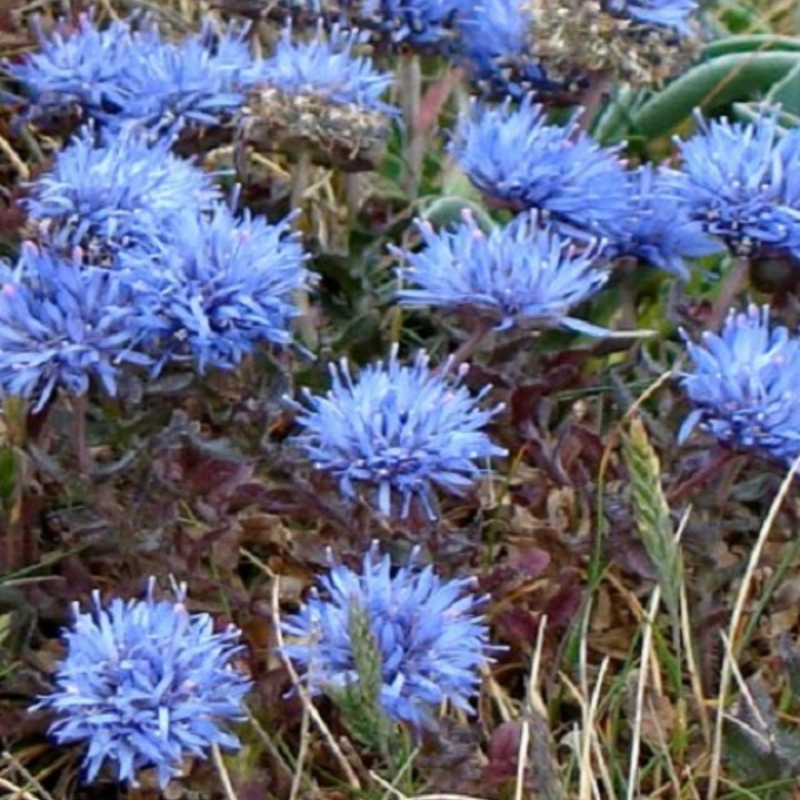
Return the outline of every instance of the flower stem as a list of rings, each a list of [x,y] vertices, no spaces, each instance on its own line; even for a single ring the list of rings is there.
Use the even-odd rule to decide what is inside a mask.
[[[599,110],[607,98],[611,79],[610,74],[605,72],[590,73],[588,85],[581,94],[579,102],[582,109],[579,121],[581,129],[587,131],[591,128],[593,122]]]
[[[467,338],[458,348],[452,356],[443,364],[442,368],[445,373],[451,373],[456,371],[460,365],[469,359],[478,348],[493,327],[490,321],[482,318]]]
[[[78,472],[83,475],[88,474],[91,466],[91,459],[88,444],[86,420],[88,406],[87,395],[84,393],[71,398],[72,430],[73,450],[76,460]]]
[[[735,300],[737,295],[744,285],[747,278],[750,263],[748,258],[740,257],[735,260],[733,266],[723,280],[718,294],[707,322],[708,329],[714,331],[720,328],[725,317]]]
[[[311,153],[308,148],[304,148],[297,154],[297,158],[292,171],[292,183],[290,201],[292,210],[296,215],[296,223],[298,227],[302,227],[303,215],[305,200],[305,195],[311,183],[312,165]]]
[[[424,131],[419,124],[422,84],[422,72],[419,54],[407,53],[401,57],[399,73],[402,111],[405,131],[405,156],[402,183],[404,189],[412,201],[417,198],[421,179],[425,142]]]
[[[294,222],[296,228],[300,233],[304,229],[306,220],[305,207],[306,200],[305,195],[311,183],[312,172],[313,168],[311,152],[307,147],[301,149],[293,166],[290,202],[292,211],[295,215]],[[314,324],[309,295],[307,289],[301,288],[296,292],[296,301],[300,314],[298,318],[298,330],[305,345],[312,349],[316,346],[318,337]]]

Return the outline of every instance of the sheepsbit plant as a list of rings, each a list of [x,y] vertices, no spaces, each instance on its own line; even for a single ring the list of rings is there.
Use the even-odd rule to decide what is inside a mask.
[[[132,62],[145,61],[158,45],[159,36],[154,26],[145,21],[137,31],[130,21],[114,21],[104,29],[97,28],[92,14],[82,14],[74,30],[62,19],[51,32],[45,33],[39,17],[34,17],[32,23],[40,49],[26,54],[20,59],[3,61],[3,68],[20,83],[34,105],[33,111],[56,113],[77,109],[87,118],[104,119],[124,112],[130,95],[124,78]]]
[[[800,394],[797,377],[800,373],[800,337],[794,336],[783,326],[769,327],[769,308],[750,305],[744,313],[731,309],[720,334],[705,332],[700,342],[693,342],[684,334],[688,352],[695,366],[694,371],[683,373],[682,384],[694,408],[681,428],[680,439],[684,441],[695,427],[700,427],[728,447],[756,451],[775,458],[792,460],[800,454]]]
[[[242,130],[246,142],[262,150],[283,150],[296,158],[306,151],[314,162],[355,170],[370,169],[378,160],[390,133],[390,119],[398,114],[397,109],[380,99],[393,82],[392,74],[378,71],[369,57],[358,54],[358,48],[365,38],[365,33],[334,26],[327,34],[321,23],[310,41],[295,41],[290,26],[285,29],[273,56],[265,61],[261,69],[262,85],[252,94]]]
[[[789,131],[782,138],[775,113],[765,112],[752,123],[732,122],[726,119],[708,120],[697,114],[699,131],[686,141],[677,140],[682,158],[681,170],[675,174],[675,189],[691,218],[700,222],[708,233],[718,237],[737,255],[744,256],[800,254],[800,130]]]
[[[536,56],[534,44],[534,18],[532,8],[523,6],[521,0],[492,0],[467,5],[458,17],[460,38],[457,59],[481,94],[491,98],[511,97],[520,99],[532,92],[552,92],[566,88],[565,81],[551,78]]]
[[[291,320],[299,314],[295,301],[297,291],[309,287],[310,275],[305,266],[306,255],[288,220],[273,225],[246,212],[237,218],[224,204],[217,204],[211,213],[188,212],[176,218],[173,237],[154,253],[142,253],[132,250],[122,255],[119,262],[135,294],[134,324],[142,345],[154,358],[153,373],[158,374],[168,362],[189,362],[202,373],[209,367],[232,369],[260,342],[285,346],[291,343]]]
[[[341,0],[341,6],[355,24],[371,32],[374,43],[382,49],[391,50],[402,48],[434,54],[448,55],[458,46],[458,17],[469,4],[466,0]]]
[[[122,112],[106,122],[116,127],[132,123],[143,127],[158,135],[181,130],[185,127],[213,128],[230,120],[246,101],[246,93],[260,78],[259,65],[253,60],[246,38],[247,29],[233,26],[218,30],[212,21],[206,19],[200,32],[177,42],[161,41],[148,53],[135,54],[137,58],[129,64],[123,78],[129,99]]]
[[[593,235],[606,235],[626,212],[628,195],[626,173],[617,148],[603,148],[579,128],[575,118],[566,126],[548,124],[545,110],[528,96],[516,107],[507,102],[498,107],[474,103],[470,113],[461,117],[452,147],[455,158],[472,183],[492,201],[518,211],[537,209],[543,221]]]
[[[298,612],[282,620],[282,631],[297,641],[285,646],[282,653],[296,665],[306,687],[314,693],[326,693],[336,701],[345,699],[346,693],[358,688],[391,720],[408,724],[416,733],[433,726],[435,712],[445,700],[457,709],[468,712],[479,685],[479,670],[491,661],[488,626],[478,610],[488,598],[474,595],[475,579],[442,580],[430,566],[420,569],[415,566],[417,551],[413,553],[407,566],[394,570],[388,555],[381,558],[376,544],[364,557],[360,572],[332,561],[330,573],[319,580],[320,591],[314,590]]]
[[[523,214],[508,225],[484,233],[468,213],[460,225],[450,230],[435,231],[427,220],[417,223],[424,246],[419,252],[407,252],[394,248],[394,252],[403,258],[409,266],[400,270],[400,275],[411,282],[414,288],[401,289],[397,294],[402,305],[418,307],[439,307],[479,316],[493,323],[498,331],[525,324],[540,327],[562,327],[598,335],[605,332],[568,315],[571,308],[595,295],[605,283],[609,274],[598,266],[602,246],[590,239],[580,242],[560,236],[557,231],[539,225],[536,212]]]
[[[117,135],[103,136],[88,127],[58,154],[51,169],[41,175],[32,186],[31,196],[26,202],[27,210],[39,233],[52,246],[68,252],[79,246],[91,263],[107,263],[114,254],[127,247],[154,248],[171,235],[176,216],[188,208],[207,209],[218,196],[209,175],[191,163],[172,154],[169,139],[149,142],[130,129]]]
[[[88,782],[96,779],[106,761],[116,766],[118,780],[135,785],[139,771],[155,767],[162,789],[181,769],[181,760],[187,757],[207,758],[211,746],[235,750],[240,742],[225,726],[244,717],[242,702],[251,687],[251,682],[232,663],[244,648],[239,643],[240,631],[231,625],[219,632],[212,617],[206,613],[190,613],[186,606],[186,584],[174,585],[174,602],[156,600],[154,579],[150,579],[144,600],[113,599],[105,606],[98,591],[93,592],[91,609],[85,613],[74,603],[74,625],[63,632],[67,653],[56,669],[54,690],[33,708],[47,708],[57,715],[49,733],[59,744],[80,743],[87,745],[84,763]]]
[[[607,256],[613,259],[633,259],[637,262],[661,269],[684,280],[689,278],[689,262],[694,259],[720,252],[723,248],[719,241],[707,234],[699,222],[690,218],[684,203],[673,188],[673,172],[663,169],[659,170],[648,164],[628,173],[629,183],[629,195],[628,210],[612,228],[606,250]]]
[[[334,104],[351,104],[367,109],[396,113],[396,109],[380,99],[394,82],[392,73],[378,71],[369,57],[357,54],[357,47],[367,39],[364,33],[355,29],[347,30],[335,25],[328,35],[320,24],[313,38],[307,42],[293,39],[291,27],[285,28],[272,57],[265,60],[261,69],[261,77],[267,83],[292,95],[313,95]]]
[[[259,77],[245,38],[246,29],[230,27],[219,32],[210,20],[205,21],[201,32],[176,42],[164,41],[152,21],[136,17],[111,23],[107,28],[99,29],[91,15],[81,15],[77,31],[70,31],[62,21],[49,36],[37,27],[40,50],[29,54],[20,61],[5,63],[6,70],[23,85],[34,104],[34,111],[61,111],[76,108],[85,116],[112,130],[118,130],[132,125],[148,129],[154,134],[177,130],[186,124],[197,126],[215,126],[228,119],[244,103],[246,91]]]
[[[67,261],[27,243],[15,270],[5,269],[0,290],[0,389],[5,396],[20,396],[30,401],[34,412],[42,410],[60,389],[73,396],[85,395],[94,380],[112,397],[117,393],[117,377],[122,364],[148,364],[149,358],[134,349],[136,333],[131,324],[132,312],[130,291],[116,272],[83,266],[78,259]]]
[[[482,429],[504,406],[481,410],[479,403],[491,389],[489,385],[474,398],[462,383],[467,370],[465,365],[450,379],[447,361],[439,372],[431,369],[427,353],[419,352],[409,366],[400,363],[395,346],[387,361],[365,366],[354,380],[347,360],[330,367],[332,388],[322,397],[305,391],[305,405],[293,404],[299,411],[297,422],[304,431],[294,438],[295,443],[304,450],[316,467],[335,477],[345,498],[355,499],[361,486],[374,490],[376,508],[386,517],[398,510],[402,519],[410,514],[412,502],[418,502],[430,519],[436,518],[436,488],[462,495],[485,471],[487,460],[507,452],[494,444]]]
[[[604,0],[603,5],[604,10],[613,15],[629,19],[650,26],[674,29],[686,35],[691,33],[689,22],[699,6],[698,0]]]

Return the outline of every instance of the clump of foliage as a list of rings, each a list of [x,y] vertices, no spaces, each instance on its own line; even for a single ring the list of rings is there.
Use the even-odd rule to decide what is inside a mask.
[[[787,4],[665,0],[317,0],[115,3],[94,6],[14,2],[0,17],[0,788],[14,797],[65,800],[103,797],[352,798],[458,795],[477,798],[789,797],[800,775],[797,628],[800,311],[800,20]]]

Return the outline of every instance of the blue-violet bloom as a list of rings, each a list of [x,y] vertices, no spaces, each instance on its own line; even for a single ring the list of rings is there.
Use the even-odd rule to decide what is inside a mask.
[[[694,407],[681,429],[680,437],[683,441],[697,425],[728,447],[753,450],[781,459],[794,460],[800,453],[800,338],[793,335],[783,326],[769,327],[769,308],[750,305],[745,313],[731,310],[720,334],[706,332],[697,344],[684,335],[695,369],[682,375],[682,384]]]
[[[97,29],[92,14],[81,14],[76,30],[71,29],[65,21],[59,21],[53,31],[47,35],[43,30],[40,19],[34,17],[33,26],[39,45],[39,50],[25,54],[19,61],[6,60],[2,66],[12,77],[22,83],[27,94],[35,105],[34,112],[61,112],[77,106],[88,118],[100,119],[122,113],[130,99],[126,76],[133,62],[146,62],[159,44],[159,35],[154,26],[145,21],[137,30],[129,21],[114,21],[105,29]]]
[[[346,31],[335,25],[328,35],[319,24],[315,38],[306,42],[293,40],[291,27],[285,28],[273,56],[265,61],[261,69],[261,76],[266,83],[290,95],[308,95],[325,100],[333,104],[351,104],[367,109],[396,114],[396,109],[380,99],[393,82],[393,74],[378,71],[369,57],[355,54],[354,49],[365,40],[365,34],[356,30]]]
[[[231,26],[219,32],[210,20],[206,20],[201,31],[178,42],[160,41],[157,47],[131,61],[124,76],[124,85],[130,98],[117,117],[105,119],[110,127],[118,128],[131,123],[144,127],[156,135],[179,131],[184,126],[214,127],[230,119],[245,103],[246,93],[260,78],[258,65],[252,58],[246,38],[247,29]]]
[[[631,258],[670,273],[684,280],[690,276],[687,261],[720,252],[723,248],[720,242],[706,233],[699,222],[689,217],[684,203],[673,188],[673,173],[665,169],[660,170],[646,164],[629,173],[629,198],[628,211],[611,229],[606,253],[611,258]]]
[[[607,280],[608,273],[597,266],[601,255],[599,244],[591,239],[580,243],[562,236],[557,231],[539,225],[536,212],[523,213],[509,225],[484,233],[468,213],[460,226],[437,233],[427,220],[417,223],[423,242],[423,249],[417,252],[405,252],[394,248],[394,252],[404,258],[409,265],[399,273],[418,288],[401,289],[397,294],[401,304],[408,306],[432,306],[472,312],[492,322],[499,331],[527,323],[539,327],[562,327],[595,334],[604,332],[568,315],[570,308],[590,298],[600,290]]]
[[[314,693],[328,693],[334,696],[359,682],[357,650],[365,644],[354,640],[354,634],[365,617],[374,655],[380,662],[379,705],[388,718],[408,724],[417,732],[432,727],[434,714],[443,701],[469,713],[471,700],[478,690],[480,668],[490,663],[493,649],[488,643],[488,626],[477,610],[488,598],[474,595],[475,582],[470,578],[444,581],[429,566],[419,570],[415,565],[416,550],[407,566],[394,570],[388,555],[381,558],[376,545],[364,557],[360,573],[333,561],[330,573],[319,580],[321,592],[314,590],[299,612],[282,620],[283,633],[299,640],[283,648],[283,654],[298,666],[303,683]]]
[[[41,411],[59,388],[75,396],[84,395],[95,379],[111,397],[116,394],[118,370],[123,363],[147,364],[149,359],[134,349],[135,332],[131,325],[132,312],[130,292],[117,272],[84,266],[77,261],[66,261],[28,244],[23,247],[20,262],[14,270],[5,270],[0,295],[0,389],[6,395],[21,396],[33,402],[33,411]]]
[[[681,170],[674,178],[675,188],[690,217],[701,223],[706,231],[724,241],[735,254],[752,257],[762,252],[790,252],[796,250],[800,241],[800,131],[788,132],[783,143],[775,113],[765,113],[752,123],[731,122],[726,119],[708,121],[698,114],[699,132],[686,141],[678,140],[683,162]]]
[[[186,585],[174,585],[175,601],[158,601],[155,597],[155,579],[150,579],[145,599],[125,601],[116,597],[105,607],[97,590],[93,593],[91,610],[83,613],[75,602],[73,627],[63,632],[68,655],[57,667],[54,693],[42,697],[36,707],[51,709],[58,715],[49,732],[59,744],[79,742],[88,744],[85,761],[87,781],[94,781],[105,761],[115,763],[119,780],[135,785],[138,771],[154,766],[162,789],[181,770],[181,760],[188,756],[207,758],[211,746],[237,750],[240,741],[226,729],[226,723],[244,718],[242,702],[252,683],[232,665],[241,652],[240,631],[231,625],[219,631],[208,613],[190,613],[186,606]]]
[[[310,274],[305,267],[306,255],[288,220],[273,225],[246,212],[238,218],[223,204],[218,204],[211,213],[187,213],[176,218],[174,237],[153,254],[129,251],[121,256],[120,263],[134,289],[136,327],[144,346],[156,358],[152,373],[156,374],[169,362],[191,361],[201,373],[210,366],[231,370],[260,342],[285,346],[291,343],[291,321],[300,314],[295,303],[296,291],[309,287]]]
[[[346,10],[352,10],[355,24],[371,31],[378,43],[391,48],[400,47],[443,55],[451,54],[457,46],[457,19],[467,4],[467,0],[343,0],[342,5]]]
[[[603,9],[616,16],[627,18],[644,25],[660,28],[672,28],[684,35],[688,35],[692,32],[688,22],[699,6],[698,0],[602,0]]]
[[[521,0],[487,0],[467,5],[458,19],[461,37],[458,59],[482,94],[489,97],[511,97],[520,99],[534,91],[544,92],[564,89],[564,82],[551,77],[536,56],[533,39],[534,19],[532,9],[523,7]]]
[[[116,21],[104,29],[96,28],[92,14],[81,15],[78,31],[70,31],[62,21],[48,37],[36,26],[41,52],[29,54],[20,63],[8,62],[4,66],[12,76],[23,83],[37,110],[65,110],[77,105],[87,117],[116,132],[131,125],[147,129],[154,135],[176,131],[186,123],[213,126],[230,117],[245,102],[245,92],[260,78],[245,38],[246,29],[231,27],[219,32],[208,19],[200,32],[177,42],[163,40],[154,24],[149,19]]]
[[[218,195],[209,175],[191,163],[172,154],[169,140],[163,139],[150,143],[131,130],[96,141],[96,132],[87,128],[59,153],[51,170],[39,177],[32,187],[32,196],[25,202],[30,216],[38,224],[39,230],[57,247],[68,251],[80,246],[90,261],[106,260],[126,247],[154,248],[172,235],[177,215],[187,209],[208,209]]]
[[[467,370],[463,364],[453,379],[447,377],[448,363],[438,372],[431,369],[428,355],[419,351],[411,365],[400,364],[395,346],[388,361],[366,366],[355,381],[345,359],[338,368],[331,364],[332,388],[322,397],[305,391],[305,406],[296,404],[299,412],[297,421],[304,431],[294,439],[318,469],[331,473],[337,480],[344,496],[351,499],[357,497],[357,486],[364,484],[375,489],[377,507],[383,515],[390,516],[398,499],[401,518],[408,517],[413,500],[419,502],[429,518],[436,518],[434,486],[455,494],[463,494],[486,470],[478,465],[492,457],[506,455],[505,449],[494,445],[482,429],[504,406],[481,410],[479,403],[491,389],[489,385],[474,398],[462,383]]]
[[[472,183],[491,200],[519,211],[538,209],[543,220],[593,235],[604,235],[627,210],[627,184],[624,166],[618,157],[618,148],[602,148],[587,134],[579,129],[575,119],[565,127],[548,124],[544,109],[528,96],[516,107],[507,102],[498,107],[474,103],[471,113],[461,118],[452,147],[455,158]]]

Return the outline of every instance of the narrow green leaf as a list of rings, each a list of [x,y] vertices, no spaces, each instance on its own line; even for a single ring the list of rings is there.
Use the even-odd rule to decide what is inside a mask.
[[[800,39],[793,37],[774,34],[756,34],[752,35],[740,35],[721,38],[707,44],[703,47],[700,60],[705,61],[736,53],[749,53],[778,51],[793,52],[800,52]]]
[[[694,109],[699,107],[709,113],[738,101],[759,100],[795,70],[800,62],[800,52],[750,52],[730,54],[696,66],[680,77],[646,103],[633,115],[632,130],[648,139],[667,134],[689,117]]]

